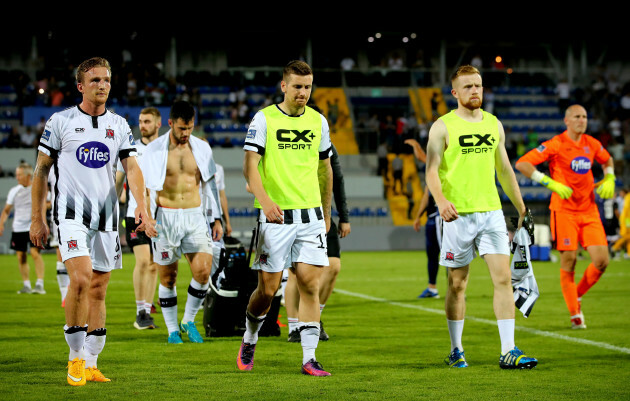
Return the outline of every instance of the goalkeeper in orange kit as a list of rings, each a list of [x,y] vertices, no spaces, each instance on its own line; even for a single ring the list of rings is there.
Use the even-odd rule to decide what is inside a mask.
[[[586,110],[581,105],[571,105],[566,111],[564,119],[567,129],[524,155],[518,160],[515,166],[521,173],[551,190],[552,194],[549,207],[551,211],[550,224],[552,239],[556,248],[560,253],[560,281],[563,295],[571,316],[571,328],[582,329],[587,328],[581,306],[582,298],[599,279],[604,272],[609,262],[608,242],[595,200],[594,188],[602,199],[613,198],[615,190],[614,160],[598,140],[586,134],[588,119]],[[577,285],[574,278],[578,246],[580,245],[589,253],[591,261]],[[605,173],[604,179],[595,184],[591,168],[594,161],[602,165]],[[537,170],[535,166],[547,161],[549,165],[549,176]]]

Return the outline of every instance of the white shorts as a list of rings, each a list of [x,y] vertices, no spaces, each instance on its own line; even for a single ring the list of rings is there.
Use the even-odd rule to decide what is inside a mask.
[[[281,272],[293,262],[300,262],[317,266],[328,266],[325,220],[314,220],[308,223],[280,224],[260,222],[257,232],[258,238],[256,249],[256,258],[252,266],[253,270],[261,270],[272,273]]]
[[[510,255],[508,232],[502,210],[496,210],[487,212],[478,212],[460,215],[454,222],[443,222],[442,244],[440,254],[440,265],[447,267],[456,268],[468,265],[475,257],[475,248],[481,257],[486,254],[503,254]]]
[[[58,227],[53,220],[50,221],[50,225],[49,227],[51,236],[49,244],[50,247],[58,247],[59,245],[59,240]]]
[[[93,230],[74,220],[62,220],[58,226],[59,234],[59,248],[63,262],[69,259],[80,256],[90,256],[93,270],[104,272],[109,272],[113,270],[122,268],[122,254],[118,232],[114,231],[103,231]]]
[[[160,265],[169,265],[179,260],[183,254],[203,252],[212,255],[214,247],[212,238],[207,225],[205,214],[200,207],[185,209],[177,209],[158,207],[156,213],[156,227],[158,235],[152,239],[153,253],[154,262]]]

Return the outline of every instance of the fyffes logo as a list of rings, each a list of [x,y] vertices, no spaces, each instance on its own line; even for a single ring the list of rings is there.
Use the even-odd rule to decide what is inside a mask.
[[[577,157],[571,161],[571,169],[575,172],[579,174],[585,174],[589,171],[591,170],[591,162],[588,158],[583,156],[578,156],[580,157]]]
[[[83,165],[90,168],[100,168],[107,164],[110,159],[109,148],[105,144],[95,141],[88,142],[78,147],[76,154],[77,160]]]

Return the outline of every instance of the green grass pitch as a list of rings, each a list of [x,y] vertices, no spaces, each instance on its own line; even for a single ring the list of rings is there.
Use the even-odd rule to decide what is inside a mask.
[[[331,340],[318,345],[317,357],[332,376],[325,379],[300,375],[301,346],[286,341],[287,329],[282,327],[282,337],[262,337],[258,344],[253,372],[241,372],[235,367],[240,338],[206,338],[205,344],[166,345],[167,332],[160,313],[155,316],[159,329],[139,331],[134,328],[135,304],[132,282],[133,254],[123,254],[124,269],[112,273],[107,299],[107,343],[99,359],[99,367],[112,383],[90,383],[78,388],[69,387],[65,380],[68,349],[63,336],[64,315],[56,280],[54,254],[46,254],[46,295],[17,295],[21,284],[15,255],[0,255],[0,266],[3,278],[0,282],[0,399],[5,400],[240,400],[437,400],[458,399],[462,400],[525,399],[529,400],[630,399],[628,364],[630,360],[630,261],[611,261],[607,272],[582,300],[588,330],[571,331],[567,311],[560,291],[558,262],[534,262],[534,270],[541,294],[528,320],[516,311],[516,344],[528,354],[539,359],[539,365],[531,371],[503,371],[498,366],[499,338],[492,307],[492,287],[485,263],[478,258],[473,262],[467,295],[467,313],[463,341],[469,369],[449,369],[442,361],[451,349],[443,310],[446,278],[442,267],[437,278],[441,299],[416,299],[417,295],[427,286],[426,255],[423,251],[392,252],[342,252],[342,268],[335,290],[321,317]],[[181,319],[190,273],[187,264],[182,262],[179,275],[179,315]],[[582,259],[575,270],[578,280],[589,262]],[[203,317],[201,313],[196,317],[200,331]],[[286,314],[281,307],[281,322],[286,324]]]

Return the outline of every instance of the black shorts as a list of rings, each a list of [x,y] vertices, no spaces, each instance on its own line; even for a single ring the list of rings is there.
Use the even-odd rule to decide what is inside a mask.
[[[331,220],[331,224],[330,229],[326,236],[327,242],[327,251],[328,257],[335,257],[340,258],[340,242],[336,224]]]
[[[133,247],[140,245],[151,245],[151,239],[143,232],[137,232],[135,231],[138,225],[135,222],[135,217],[126,217],[125,220],[126,236],[127,244],[133,251]]]
[[[25,252],[28,250],[28,246],[35,247],[35,245],[31,242],[29,232],[13,232],[11,238],[11,243],[10,247],[12,250]]]

